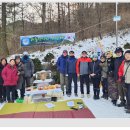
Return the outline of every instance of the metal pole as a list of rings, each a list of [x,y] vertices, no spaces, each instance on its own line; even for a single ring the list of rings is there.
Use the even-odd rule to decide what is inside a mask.
[[[116,47],[118,47],[118,21],[116,21]],[[116,1],[116,17],[118,14],[118,3]]]

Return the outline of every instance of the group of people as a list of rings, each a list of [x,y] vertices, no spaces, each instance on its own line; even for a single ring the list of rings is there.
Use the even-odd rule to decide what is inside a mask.
[[[24,52],[22,58],[18,55],[14,57],[11,57],[9,63],[7,63],[7,59],[6,58],[2,58],[0,62],[0,103],[6,102],[7,101],[9,103],[14,103],[15,100],[19,98],[20,98],[23,99],[24,97],[26,87],[30,87],[30,82],[32,75],[33,77],[34,70],[34,66],[33,62],[29,57],[29,56],[28,52]],[[18,90],[20,90],[20,97],[19,97],[17,89]]]
[[[74,83],[74,92],[75,96],[78,96],[78,87],[77,83],[79,78],[80,84],[81,99],[82,98],[84,98],[84,83],[86,86],[86,92],[88,99],[90,96],[90,83],[94,84],[93,85],[93,90],[94,94],[93,99],[96,100],[100,99],[99,94],[100,96],[100,86],[102,86],[102,90],[103,94],[101,97],[107,100],[110,98],[113,105],[120,107],[125,107],[127,113],[130,113],[130,50],[128,50],[124,53],[123,49],[121,47],[117,47],[115,51],[116,57],[113,57],[113,53],[110,51],[108,51],[100,56],[96,53],[92,54],[91,58],[89,58],[86,51],[82,51],[81,57],[77,59],[75,55],[74,51],[70,51],[68,56],[68,51],[66,50],[63,51],[62,55],[58,58],[57,63],[57,70],[59,71],[60,75],[60,82],[63,93],[64,95],[66,93],[67,96],[70,97],[72,93],[72,80]],[[120,99],[120,103],[118,105],[117,102],[118,99]],[[66,92],[65,90],[65,85],[66,86]]]

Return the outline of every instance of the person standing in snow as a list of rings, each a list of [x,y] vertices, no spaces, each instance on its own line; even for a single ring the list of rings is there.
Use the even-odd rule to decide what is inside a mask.
[[[122,90],[126,90],[124,92],[126,95],[127,105],[125,106],[126,110],[127,108],[126,113],[130,113],[130,50],[128,50],[126,51],[124,57],[125,55],[125,59],[122,63],[119,68],[118,75],[119,79],[118,77],[118,82],[122,83],[123,81],[125,84],[124,89]]]
[[[15,89],[17,84],[18,78],[18,72],[17,68],[15,64],[15,60],[13,59],[12,58],[7,66],[6,64],[6,68],[5,66],[2,72],[2,77],[4,81],[4,85],[6,88],[6,94],[8,103],[13,103],[15,99]],[[13,95],[10,95],[11,94]]]
[[[101,74],[101,71],[100,60],[98,60],[98,55],[97,54],[93,54],[92,59],[93,57],[93,61],[90,63],[89,72],[93,85],[94,95],[94,99],[99,99],[100,89]]]
[[[87,96],[89,99],[90,95],[90,91],[89,76],[89,63],[92,62],[90,58],[87,57],[87,53],[88,52],[84,51],[83,50],[81,58],[78,59],[76,65],[76,71],[77,75],[80,79],[80,84],[81,98],[84,98],[84,82],[86,84],[87,90]]]
[[[60,73],[60,80],[61,88],[63,92],[64,95],[64,86],[66,86],[66,94],[68,94],[68,80],[67,67],[68,53],[67,49],[66,51],[65,49],[62,54],[58,59],[56,65],[57,65],[57,69]]]
[[[74,51],[70,51],[69,53],[69,57],[67,61],[67,66],[68,80],[68,95],[70,98],[72,91],[72,85],[71,87],[72,83],[72,79],[74,83],[74,91],[76,98],[78,96],[77,93],[77,79],[76,68],[76,64],[77,60],[74,55]]]
[[[6,100],[6,87],[3,86],[4,81],[3,80],[2,75],[2,71],[7,64],[7,60],[4,58],[2,58],[0,64],[0,103],[7,101]]]
[[[121,47],[117,47],[119,48],[116,48],[115,53],[117,56],[115,59],[114,66],[114,77],[116,84],[117,88],[118,86],[118,91],[120,98],[120,102],[121,100],[120,104],[116,105],[119,107],[121,107],[125,106],[126,101],[125,98],[125,94],[123,88],[123,84],[118,82],[118,77],[119,79],[118,75],[118,71],[121,64],[124,59],[123,53],[123,49]]]
[[[108,71],[108,67],[106,59],[106,57],[107,56],[103,55],[100,57],[101,59],[100,65],[102,70],[101,71],[101,81],[103,89],[103,94],[102,98],[108,99],[108,84],[107,77]]]
[[[107,61],[108,67],[108,95],[111,99],[111,103],[112,101],[113,105],[116,105],[118,97],[118,91],[117,87],[115,83],[114,76],[114,60],[113,55],[111,51],[108,51],[106,54]]]
[[[23,88],[27,88],[31,86],[31,78],[33,77],[34,71],[34,65],[33,61],[29,58],[29,56],[28,52],[25,52],[24,51],[23,56],[21,60],[23,64],[24,73],[23,82]]]
[[[16,68],[17,66],[19,78],[18,81],[16,88],[16,98],[17,100],[18,96],[17,90],[20,90],[20,95],[22,100],[24,98],[25,90],[25,88],[23,86],[23,81],[24,71],[24,67],[22,61],[21,63],[21,59],[19,55],[17,55],[16,57],[15,55]]]

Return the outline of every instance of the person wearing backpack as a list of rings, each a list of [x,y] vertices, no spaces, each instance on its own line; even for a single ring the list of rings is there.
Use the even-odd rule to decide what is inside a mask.
[[[34,64],[32,60],[30,58],[28,52],[24,52],[23,55],[22,59],[21,60],[23,64],[23,69],[24,73],[23,78],[23,87],[26,88],[27,88],[31,86],[31,78],[33,77],[34,71]],[[26,83],[26,87],[25,85]]]
[[[122,63],[119,68],[118,75],[119,76],[118,81],[119,83],[123,82],[125,83],[124,87],[125,87],[124,91],[125,90],[124,92],[126,92],[126,97],[127,103],[125,107],[127,109],[126,112],[126,113],[130,113],[130,50],[127,50],[124,55],[125,59]]]

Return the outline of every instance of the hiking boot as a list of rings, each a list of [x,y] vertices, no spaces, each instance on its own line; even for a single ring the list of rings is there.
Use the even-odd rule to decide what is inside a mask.
[[[90,94],[87,94],[87,97],[90,98]]]
[[[96,97],[97,100],[100,99],[98,94]]]
[[[6,98],[5,99],[4,97],[3,102],[6,102]]]
[[[78,97],[78,95],[79,94],[75,93],[75,97]]]
[[[117,101],[118,100],[112,100],[113,105],[115,105],[116,107]]]
[[[125,102],[122,102],[116,106],[120,107],[124,107],[125,106]]]
[[[94,94],[93,99],[96,100],[96,95],[95,96]]]
[[[84,94],[81,94],[81,98],[84,98]]]
[[[3,99],[0,99],[0,103],[3,103]]]
[[[106,94],[105,97],[105,99],[109,100],[108,99],[108,94]]]
[[[71,94],[67,94],[68,97],[71,97]]]
[[[105,97],[104,93],[101,97],[101,98],[105,98]]]
[[[130,106],[127,105],[123,108],[127,109],[130,109]]]
[[[127,111],[125,112],[130,114],[130,109],[126,110]]]

